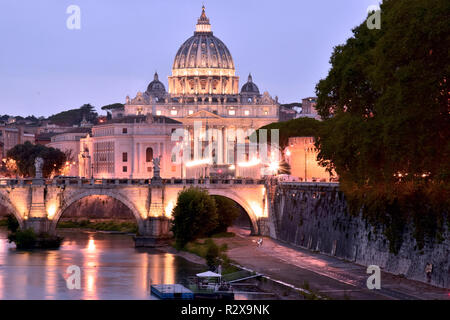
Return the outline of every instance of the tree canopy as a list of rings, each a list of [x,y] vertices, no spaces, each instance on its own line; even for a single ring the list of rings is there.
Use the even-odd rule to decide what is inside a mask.
[[[213,196],[216,204],[218,215],[218,222],[217,227],[210,232],[210,235],[219,233],[226,232],[228,227],[231,226],[234,221],[240,214],[240,210],[237,204],[233,201],[225,197],[219,196]]]
[[[106,105],[100,108],[103,110],[112,110],[117,109],[124,108],[124,104],[120,103],[115,103],[107,105]]]
[[[187,243],[198,238],[206,236],[218,226],[218,217],[216,203],[214,198],[210,197],[207,190],[196,187],[191,187],[180,192],[177,199],[177,203],[173,210],[173,216],[172,231],[173,231],[177,246],[181,248]]]
[[[259,139],[259,131],[263,129],[267,130],[267,134],[268,142],[272,141],[271,140],[271,129],[279,129],[279,144],[282,149],[288,146],[288,141],[290,137],[317,137],[319,130],[321,126],[321,121],[316,120],[312,118],[301,117],[303,118],[299,118],[283,122],[279,122],[270,124],[259,128],[256,132]]]
[[[235,202],[227,198],[220,196],[210,196],[206,189],[195,187],[191,187],[180,192],[178,196],[177,203],[172,213],[173,216],[172,227],[177,246],[180,248],[184,247],[188,242],[204,237],[209,237],[217,233],[226,232],[228,228],[240,214],[240,209]]]
[[[35,167],[34,163],[36,158],[41,157],[44,161],[43,168],[43,176],[48,177],[55,173],[60,171],[66,160],[66,155],[58,149],[46,147],[47,146],[33,144],[27,141],[27,142],[15,146],[7,152],[7,158],[13,159],[16,163],[17,169],[20,176],[27,177],[35,177]]]
[[[368,29],[365,22],[353,29],[353,35],[346,43],[335,48],[330,60],[331,68],[326,78],[320,81],[316,87],[318,112],[324,120],[318,136],[319,159],[323,165],[335,170],[340,177],[341,186],[350,200],[356,194],[360,194],[358,204],[368,208],[373,207],[379,214],[384,210],[391,211],[391,216],[387,217],[386,224],[393,226],[402,212],[419,210],[422,217],[442,210],[442,204],[448,201],[450,162],[450,115],[449,111],[450,37],[450,27],[449,20],[450,4],[449,0],[385,0],[381,6],[381,29]],[[382,210],[375,205],[377,197],[384,203]]]
[[[78,126],[84,118],[91,123],[96,124],[97,122],[98,113],[95,111],[95,107],[89,104],[85,104],[77,109],[72,109],[58,113],[47,118],[52,123],[63,126],[74,126],[74,125]]]

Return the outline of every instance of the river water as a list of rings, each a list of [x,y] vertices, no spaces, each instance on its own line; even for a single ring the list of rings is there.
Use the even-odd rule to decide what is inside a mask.
[[[132,237],[128,235],[123,235],[70,230],[62,230],[58,232],[65,238],[59,250],[45,250],[23,251],[16,250],[15,245],[7,243],[7,230],[0,228],[0,299],[157,299],[150,295],[150,284],[172,284],[200,272],[205,271],[205,267],[188,261],[178,256],[151,249],[143,249],[135,248]],[[68,277],[67,268],[73,265],[80,267],[81,273],[81,289],[68,289],[65,279]]]

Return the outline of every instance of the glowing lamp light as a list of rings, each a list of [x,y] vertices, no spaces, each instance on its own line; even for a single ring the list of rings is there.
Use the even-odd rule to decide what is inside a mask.
[[[251,203],[250,201],[250,206],[253,212],[255,213],[256,217],[263,217],[263,209],[259,203],[252,201]]]
[[[52,220],[55,214],[57,209],[55,204],[51,204],[48,208],[47,211],[48,219]]]
[[[287,157],[291,156],[291,153],[289,149],[287,149],[286,152],[286,156],[289,156]]]
[[[229,168],[231,170],[235,170],[235,165],[230,165]]]
[[[186,167],[192,167],[200,165],[205,165],[210,163],[211,162],[209,158],[204,159],[194,160],[186,163]]]
[[[268,167],[270,171],[273,171],[271,172],[276,173],[279,169],[279,163],[277,162],[271,162]]]
[[[261,163],[261,161],[262,160],[258,159],[255,158],[250,161],[246,162],[242,162],[238,163],[238,166],[241,167],[249,167],[257,165]]]
[[[165,213],[166,217],[172,217],[172,211],[175,206],[175,205],[174,201],[170,201],[166,206],[165,209]]]

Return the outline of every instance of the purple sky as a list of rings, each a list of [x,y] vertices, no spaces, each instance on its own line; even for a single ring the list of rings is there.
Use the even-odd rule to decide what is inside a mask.
[[[99,108],[104,105],[117,102],[124,102],[126,95],[134,97],[137,91],[145,91],[156,69],[167,90],[167,77],[170,73],[174,57],[179,47],[192,34],[204,3],[214,34],[226,44],[234,59],[241,86],[245,83],[250,71],[261,92],[267,90],[273,97],[278,96],[281,103],[293,102],[314,94],[315,83],[326,75],[329,68],[329,60],[333,47],[344,42],[351,34],[351,29],[365,19],[368,5],[377,4],[379,0],[294,0],[286,1],[252,0],[203,1],[193,0],[69,0],[0,0],[0,114],[47,116],[71,108],[77,108],[88,102]],[[81,30],[69,30],[66,26],[66,9],[71,3],[81,7]]]

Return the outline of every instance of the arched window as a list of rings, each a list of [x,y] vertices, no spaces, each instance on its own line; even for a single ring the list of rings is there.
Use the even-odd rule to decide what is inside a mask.
[[[146,149],[146,162],[152,162],[153,158],[153,149],[149,147],[149,148]]]

